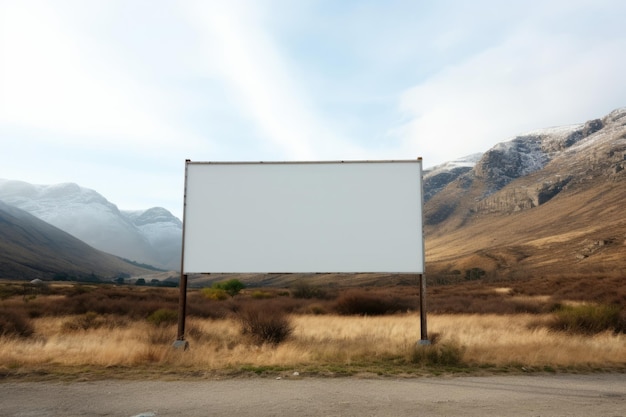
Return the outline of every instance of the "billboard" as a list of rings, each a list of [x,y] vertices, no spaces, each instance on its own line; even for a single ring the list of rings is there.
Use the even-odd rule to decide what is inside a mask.
[[[186,161],[185,178],[182,273],[421,273],[425,270],[422,225],[422,172],[421,159],[394,161],[257,162],[198,162]]]

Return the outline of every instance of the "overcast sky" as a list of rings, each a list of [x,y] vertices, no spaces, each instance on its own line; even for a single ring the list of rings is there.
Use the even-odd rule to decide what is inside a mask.
[[[533,129],[580,123],[626,105],[626,2],[622,0],[457,1],[393,0],[368,1],[334,0],[167,1],[163,0],[0,0],[0,177],[40,184],[71,182],[96,190],[121,209],[144,209],[159,205],[182,217],[185,158],[197,161],[238,161],[372,159],[411,159],[423,156],[425,168],[487,149],[516,135]]]

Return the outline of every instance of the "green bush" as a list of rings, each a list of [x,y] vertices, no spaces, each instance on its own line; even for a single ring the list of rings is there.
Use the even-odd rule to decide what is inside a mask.
[[[555,330],[581,334],[597,334],[605,331],[622,332],[626,332],[626,322],[622,316],[620,307],[616,305],[583,304],[576,306],[562,306],[554,312],[554,318],[549,327]]]
[[[282,310],[275,307],[271,304],[261,303],[245,304],[238,312],[237,316],[241,326],[242,334],[251,337],[254,342],[260,344],[266,343],[275,345],[280,343],[287,339],[293,332],[293,327],[287,314]]]
[[[0,336],[8,336],[29,337],[34,333],[34,329],[29,319],[9,309],[2,309],[0,312]]]
[[[178,312],[170,309],[161,308],[155,311],[148,316],[147,320],[151,323],[157,326],[165,326],[177,323],[178,319]]]
[[[233,297],[246,287],[242,282],[236,279],[231,279],[226,281],[214,283],[212,286],[212,289],[217,289],[225,291],[229,296]]]

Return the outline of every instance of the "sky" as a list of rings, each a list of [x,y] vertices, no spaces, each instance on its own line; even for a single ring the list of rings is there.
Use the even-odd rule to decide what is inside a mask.
[[[252,0],[206,1],[179,0],[0,0],[0,178],[43,184],[71,182],[96,190],[123,211],[164,207],[182,219],[185,161],[290,161],[422,159],[424,168],[490,149],[494,145],[530,130],[581,123],[626,106],[626,3],[622,0],[513,0],[505,2],[494,0]]]

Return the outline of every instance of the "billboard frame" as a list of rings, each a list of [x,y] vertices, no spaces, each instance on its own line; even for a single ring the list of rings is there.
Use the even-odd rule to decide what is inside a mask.
[[[184,340],[184,333],[186,309],[186,303],[187,281],[189,273],[272,273],[276,272],[287,273],[378,273],[382,272],[398,274],[418,274],[420,283],[420,308],[422,345],[427,339],[425,305],[425,299],[426,285],[424,277],[425,263],[425,256],[423,230],[423,178],[422,159],[418,158],[414,160],[368,160],[346,161],[297,161],[293,162],[285,161],[268,162],[264,161],[258,162],[198,162],[187,159],[185,163],[185,181],[183,211],[183,218],[180,291],[179,304],[179,326],[177,339],[178,347],[182,345],[185,349],[188,345]],[[363,199],[365,194],[370,191],[364,185],[366,180],[381,183],[377,185],[371,182],[366,183],[374,188],[374,196],[381,194],[382,200],[399,197],[400,203],[397,207],[406,211],[395,216],[409,223],[410,230],[415,230],[415,235],[404,230],[406,225],[394,223],[396,219],[391,216],[387,218],[375,217],[374,228],[379,227],[379,230],[374,230],[372,239],[378,239],[381,234],[380,227],[388,227],[384,230],[395,230],[396,236],[391,231],[391,238],[399,238],[400,254],[383,253],[379,258],[383,259],[381,267],[375,260],[373,265],[368,265],[369,260],[362,263],[357,262],[356,268],[352,265],[345,267],[347,255],[341,254],[337,257],[338,261],[332,258],[333,255],[328,255],[329,261],[321,269],[317,269],[321,259],[323,264],[326,254],[323,250],[321,255],[315,259],[315,266],[306,265],[306,261],[299,261],[307,266],[301,267],[297,259],[295,264],[282,266],[286,270],[275,269],[277,270],[267,269],[266,265],[253,262],[243,270],[236,270],[227,262],[220,266],[223,270],[216,270],[215,264],[203,264],[203,259],[199,261],[198,249],[201,245],[203,254],[207,245],[211,249],[211,240],[201,240],[208,236],[215,235],[220,242],[228,241],[227,233],[233,231],[234,236],[232,240],[241,242],[243,237],[246,236],[245,242],[252,240],[255,232],[254,225],[267,222],[274,225],[280,231],[283,226],[272,223],[270,218],[252,219],[246,228],[245,220],[240,222],[232,219],[237,215],[233,212],[235,207],[245,206],[247,193],[256,194],[254,178],[250,176],[250,172],[246,172],[245,183],[241,179],[237,182],[237,173],[247,170],[256,170],[257,176],[270,175],[266,178],[262,178],[256,187],[266,192],[260,200],[268,201],[272,198],[279,200],[277,204],[281,203],[281,198],[287,197],[289,202],[296,201],[300,198],[309,198],[308,194],[313,194],[313,199],[306,200],[308,205],[313,201],[331,201],[335,203],[332,199],[337,199],[339,204],[334,204],[331,217],[331,221],[338,211],[340,215],[334,228],[327,228],[326,232],[340,228],[346,223],[353,223],[345,212],[341,218],[341,210],[350,210],[350,206],[353,196],[359,204],[359,199]],[[301,214],[297,210],[305,211],[310,209],[306,205],[296,206],[294,213],[301,216],[289,225],[305,225],[303,230],[296,229],[296,233],[289,236],[291,238],[298,234],[307,236],[315,241],[315,235],[318,225],[315,221],[332,224],[327,218],[319,219],[324,215],[318,215],[314,210],[308,217]],[[312,170],[317,175],[340,170],[339,175],[335,172],[335,176],[329,179],[322,180],[323,191],[316,191],[316,181],[306,194],[301,191],[295,191],[297,187],[293,186],[293,180],[285,186],[284,178],[286,173],[298,172],[300,179],[304,178],[304,185],[307,185],[306,180],[313,177],[308,173]],[[365,219],[361,218],[357,225],[360,229],[341,230],[336,240],[353,231],[357,239],[366,240],[363,228]],[[211,184],[213,177],[207,177],[205,173],[199,175],[198,170],[213,174],[217,173],[221,180],[231,174],[231,181],[235,181],[229,189],[228,185],[219,184],[216,180]],[[221,221],[209,225],[209,229],[203,230],[203,220],[198,220],[199,216],[205,216],[207,212],[216,218],[225,213]],[[252,253],[259,256],[258,251],[248,248],[244,248],[243,257]],[[226,245],[222,245],[226,247],[225,252],[221,252],[221,258],[215,257],[217,259],[228,258],[228,250],[234,250]],[[352,187],[352,179],[343,172],[350,173],[352,168],[352,177],[357,177],[356,187]],[[372,258],[371,254],[367,255],[358,253],[355,259]],[[224,222],[224,217],[226,222],[230,225],[232,229],[224,228],[220,229],[220,223]],[[390,169],[377,168],[382,164],[396,165]],[[353,193],[357,194],[337,198],[341,193]],[[395,265],[400,264],[399,270],[394,270],[388,265]],[[391,176],[378,181],[376,175]],[[219,202],[223,202],[224,208],[214,208],[219,206]],[[223,248],[216,246],[212,247],[218,252]],[[377,247],[373,248],[384,252],[384,247]],[[194,170],[190,180],[190,166]],[[228,206],[229,199],[233,199],[232,206]],[[280,211],[280,204],[272,207]],[[253,185],[246,184],[251,177]],[[194,267],[187,266],[188,258],[193,260],[188,262]],[[353,166],[346,171],[344,167],[348,165]],[[207,197],[202,193],[215,193]],[[378,207],[378,211],[390,210]],[[294,171],[290,171],[292,166],[297,166]],[[353,237],[349,237],[347,242],[352,242]],[[268,236],[261,231],[262,238]],[[237,233],[250,233],[246,235],[237,235]],[[339,182],[338,189],[333,183]],[[338,249],[346,246],[335,245]],[[322,170],[317,166],[327,166]],[[190,224],[195,228],[189,231]],[[311,223],[310,228],[306,228],[308,223]],[[416,259],[408,259],[410,255]],[[416,165],[401,165],[411,163]],[[289,217],[286,211],[283,215]],[[243,222],[243,227],[237,224]],[[277,174],[268,174],[273,171]],[[345,208],[340,205],[344,202]],[[388,261],[384,256],[390,257]],[[282,259],[277,263],[281,265]],[[414,173],[416,178],[411,178]],[[236,198],[243,199],[239,202]],[[269,264],[273,265],[270,258]],[[380,182],[386,179],[386,183]],[[273,185],[273,181],[279,183]],[[396,181],[401,185],[395,185]],[[383,238],[389,238],[386,234]],[[398,252],[397,248],[392,252]],[[375,252],[377,256],[381,252]],[[377,172],[371,173],[372,169]],[[377,165],[376,169],[372,165]],[[280,221],[284,221],[281,216]],[[243,189],[240,193],[239,188]],[[262,255],[259,259],[263,259]]]

